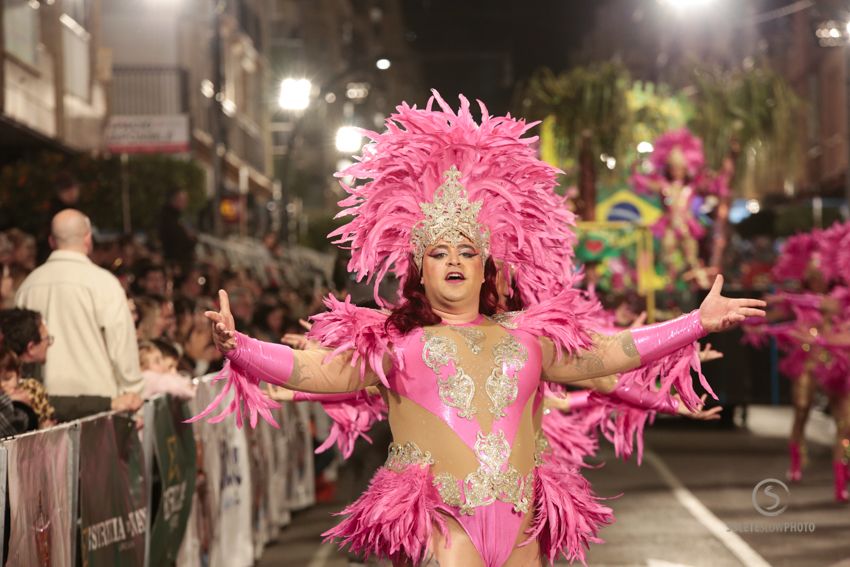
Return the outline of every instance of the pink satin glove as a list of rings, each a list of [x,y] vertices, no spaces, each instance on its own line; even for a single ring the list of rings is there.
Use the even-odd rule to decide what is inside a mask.
[[[279,386],[284,386],[288,381],[292,373],[294,365],[294,356],[291,348],[284,345],[261,341],[237,332],[235,332],[237,347],[229,351],[225,355],[233,368],[254,380],[266,382]]]
[[[610,397],[626,403],[636,408],[660,412],[666,414],[677,415],[679,407],[679,400],[670,394],[659,392],[655,393],[633,384],[630,385],[620,382],[616,388],[609,395]]]
[[[191,423],[208,418],[210,423],[219,423],[231,415],[235,415],[236,426],[242,428],[246,412],[251,428],[256,427],[260,417],[274,427],[279,427],[271,411],[280,407],[278,403],[267,396],[259,387],[260,380],[283,387],[291,376],[294,365],[293,351],[288,347],[282,345],[263,342],[246,336],[240,333],[234,333],[236,346],[225,353],[227,360],[221,372],[214,378],[212,382],[225,381],[224,386],[208,406],[198,414],[185,422]],[[209,416],[232,395],[232,397],[217,416]]]
[[[701,338],[707,334],[701,322],[699,310],[695,310],[687,314],[665,322],[636,328],[631,331],[635,346],[640,358],[642,365],[657,360],[682,348]]]
[[[581,409],[588,406],[591,392],[588,390],[576,390],[567,392],[568,406],[569,411],[573,411]]]
[[[326,403],[352,402],[359,399],[364,392],[361,390],[341,393],[329,393],[325,394],[319,393],[311,393],[296,391],[293,394],[293,401],[297,402],[308,401],[313,401],[325,404]]]

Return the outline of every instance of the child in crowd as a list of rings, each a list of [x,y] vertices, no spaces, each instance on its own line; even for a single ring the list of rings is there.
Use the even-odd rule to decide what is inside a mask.
[[[196,388],[189,379],[176,372],[176,350],[171,347],[164,358],[163,351],[152,341],[140,341],[139,346],[140,365],[144,382],[143,397],[147,399],[162,393],[169,394],[182,399],[190,399],[194,397]]]
[[[180,374],[178,371],[178,365],[181,354],[177,348],[169,341],[162,339],[156,339],[151,341],[159,350],[162,356],[162,361],[165,373],[170,374]]]
[[[30,392],[21,387],[20,372],[20,361],[18,357],[10,348],[0,348],[0,436],[4,437],[34,430],[40,428],[41,417],[33,407],[33,397]],[[53,408],[49,408],[51,417]],[[46,394],[43,399],[46,403]]]

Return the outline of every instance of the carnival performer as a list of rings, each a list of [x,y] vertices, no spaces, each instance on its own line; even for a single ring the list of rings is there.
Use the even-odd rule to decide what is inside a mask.
[[[832,416],[836,424],[836,436],[833,448],[834,495],[836,502],[848,502],[847,452],[850,441],[850,354],[840,338],[850,322],[850,291],[848,287],[847,248],[850,244],[850,222],[829,228],[796,235],[787,239],[773,269],[773,277],[778,284],[793,283],[803,288],[795,291],[782,291],[768,298],[772,307],[771,315],[784,320],[778,324],[746,326],[749,341],[757,345],[764,343],[764,337],[773,336],[784,355],[779,367],[783,374],[792,380],[791,394],[794,411],[789,443],[790,466],[786,476],[790,482],[801,482],[805,454],[804,433],[816,392],[819,388],[828,397]]]
[[[684,275],[694,280],[700,288],[709,288],[711,281],[704,265],[699,256],[699,243],[707,234],[696,213],[702,201],[701,194],[708,194],[713,198],[724,197],[728,192],[725,178],[721,176],[712,176],[706,171],[702,142],[687,129],[669,131],[655,140],[649,160],[651,170],[648,174],[638,171],[633,174],[631,181],[637,193],[657,193],[663,201],[664,213],[652,228],[656,237],[660,239],[662,251],[661,257],[667,269],[668,286],[672,287]]]
[[[720,276],[699,309],[675,320],[606,336],[589,333],[582,316],[593,307],[570,283],[571,221],[554,190],[557,170],[535,158],[534,139],[521,137],[532,126],[509,117],[491,117],[481,103],[481,123],[474,121],[465,98],[456,112],[436,94],[424,110],[402,104],[388,120],[386,132],[372,134],[357,163],[340,173],[362,183],[342,186],[351,196],[341,203],[354,219],[331,235],[351,249],[350,271],[379,283],[391,269],[400,280],[401,295],[389,315],[328,297],[329,312],[314,317],[311,334],[324,348],[300,351],[252,339],[235,331],[226,293],[220,292],[221,311],[210,312],[216,344],[227,357],[226,385],[212,405],[193,419],[204,418],[229,396],[234,397],[215,421],[234,413],[240,426],[244,404],[251,425],[277,405],[260,390],[260,381],[308,392],[346,392],[377,385],[386,401],[393,439],[387,463],[376,475],[366,493],[343,512],[344,520],[328,533],[359,553],[390,558],[396,564],[418,564],[432,556],[443,566],[540,564],[540,557],[575,556],[575,547],[588,544],[573,537],[572,519],[559,504],[570,499],[559,482],[558,469],[538,454],[533,416],[540,380],[565,383],[626,372],[686,348],[693,353],[695,340],[710,332],[727,330],[749,317],[763,316],[763,301],[722,297]],[[517,289],[533,306],[524,311],[497,315],[496,260],[515,278]],[[691,409],[699,405],[688,376],[665,378]]]

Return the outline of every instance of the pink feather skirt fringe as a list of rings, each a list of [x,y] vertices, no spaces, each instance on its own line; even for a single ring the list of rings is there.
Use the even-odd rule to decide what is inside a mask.
[[[411,465],[399,473],[383,467],[378,471],[364,494],[340,513],[344,518],[337,526],[324,533],[325,541],[339,540],[339,545],[367,559],[374,557],[388,559],[395,563],[406,562],[419,565],[427,558],[434,528],[448,539],[445,516],[454,516],[458,512],[443,503],[434,485],[429,466]],[[553,563],[560,554],[570,561],[584,561],[589,544],[602,542],[598,535],[600,529],[614,521],[611,509],[599,503],[599,498],[593,493],[589,482],[579,474],[578,469],[553,460],[536,467],[535,484],[535,509],[533,521],[527,532],[529,537],[524,546],[537,538],[543,556]]]

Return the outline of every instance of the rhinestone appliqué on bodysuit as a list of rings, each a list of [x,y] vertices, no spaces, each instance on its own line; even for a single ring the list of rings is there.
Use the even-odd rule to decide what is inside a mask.
[[[434,459],[429,451],[422,451],[414,442],[408,442],[403,444],[391,443],[389,447],[389,454],[384,466],[389,469],[395,472],[401,472],[411,465],[430,466],[434,464]]]
[[[515,318],[523,312],[520,311],[513,311],[509,312],[505,312],[497,314],[492,316],[490,319],[501,326],[506,329],[517,329],[519,325],[515,322]]]
[[[473,378],[466,373],[460,366],[457,357],[457,346],[450,338],[438,335],[427,329],[422,336],[425,342],[422,353],[423,362],[437,375],[438,383],[438,395],[444,404],[458,410],[458,417],[472,419],[476,412],[473,402],[475,391],[475,384]],[[451,362],[455,370],[453,375],[444,378],[440,377],[440,369]]]
[[[485,388],[491,403],[489,409],[496,419],[506,415],[504,410],[517,399],[518,391],[518,374],[528,360],[528,352],[525,346],[523,345],[511,335],[507,335],[493,348],[494,360],[494,367],[485,384]]]
[[[480,465],[477,470],[467,475],[460,487],[457,479],[448,473],[442,473],[435,476],[433,482],[445,504],[458,507],[462,515],[472,515],[477,507],[486,506],[498,500],[513,505],[515,512],[527,513],[532,499],[533,483],[533,472],[522,478],[516,468],[509,464],[510,446],[502,430],[496,433],[486,434],[478,432],[474,449]]]
[[[451,326],[450,329],[460,334],[466,343],[468,348],[473,354],[478,355],[482,352],[482,345],[485,339],[485,333],[479,329],[476,329],[467,327]]]

